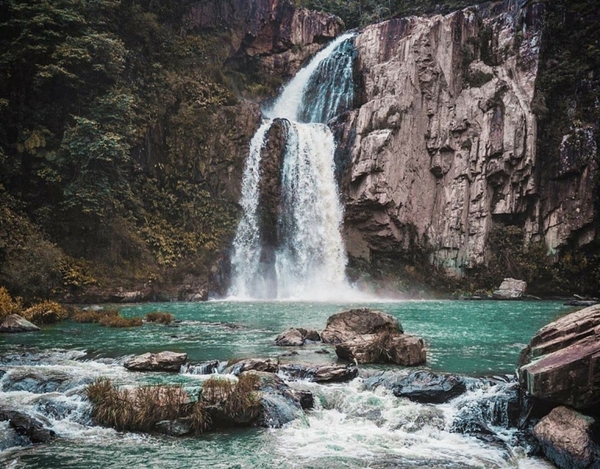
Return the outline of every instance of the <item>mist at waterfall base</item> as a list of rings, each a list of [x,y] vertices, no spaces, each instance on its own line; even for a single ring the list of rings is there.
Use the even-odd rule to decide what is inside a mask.
[[[128,386],[165,383],[180,384],[192,395],[197,395],[203,381],[211,377],[202,362],[212,360],[224,361],[251,357],[274,358],[295,363],[336,363],[333,347],[320,344],[294,348],[298,355],[284,356],[290,350],[274,346],[274,336],[294,325],[322,330],[329,316],[352,305],[327,303],[232,302],[216,301],[203,303],[146,304],[123,308],[123,316],[138,316],[157,309],[171,311],[180,322],[172,326],[147,324],[140,328],[112,329],[93,324],[65,323],[43,327],[40,333],[2,335],[0,345],[0,401],[3,407],[14,408],[42,420],[58,434],[52,443],[20,448],[9,448],[15,437],[6,422],[0,422],[0,467],[20,469],[89,468],[213,468],[232,469],[419,468],[437,469],[552,468],[542,460],[527,456],[527,444],[520,439],[518,430],[491,415],[503,414],[504,397],[514,389],[516,383],[480,377],[513,373],[518,354],[537,329],[567,310],[559,302],[492,302],[410,301],[372,305],[398,318],[407,332],[423,337],[429,348],[426,368],[471,376],[467,392],[446,404],[419,404],[397,397],[383,387],[369,387],[370,380],[384,372],[407,370],[398,367],[360,366],[360,377],[349,383],[323,385],[306,381],[287,381],[292,388],[313,391],[316,408],[281,428],[230,430],[182,438],[119,432],[91,424],[90,405],[85,396],[85,386],[100,376],[110,377],[117,385]],[[129,372],[121,365],[132,354],[162,350],[185,351],[193,362],[176,373]],[[483,418],[494,438],[486,442],[455,430],[461,423]],[[324,347],[331,353],[320,353]]]
[[[352,76],[353,54],[353,34],[348,34],[338,38],[316,55],[290,82],[270,109],[264,111],[266,119],[252,139],[243,177],[241,204],[243,212],[233,244],[230,299],[258,299],[321,300],[358,299],[361,295],[348,284],[345,274],[347,259],[341,232],[343,210],[334,173],[334,160],[335,144],[333,134],[325,123],[351,107],[354,94]],[[261,157],[266,138],[274,119],[284,119],[286,138],[281,177],[281,205],[277,226],[279,242],[277,246],[267,246],[261,228],[258,214]],[[269,249],[275,249],[274,261],[264,253]]]

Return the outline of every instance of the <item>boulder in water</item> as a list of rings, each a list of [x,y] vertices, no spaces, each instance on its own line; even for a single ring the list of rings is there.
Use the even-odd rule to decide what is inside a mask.
[[[329,316],[325,330],[321,334],[322,341],[326,343],[337,344],[354,338],[362,335],[378,333],[382,331],[395,331],[403,334],[403,330],[399,322],[392,316],[386,313],[366,308],[359,308],[345,311]]]
[[[38,420],[22,412],[10,410],[0,410],[0,421],[8,420],[10,422],[10,426],[14,429],[16,433],[29,439],[33,443],[47,443],[55,437],[55,432],[49,429],[45,428],[44,424]]]
[[[417,402],[424,403],[444,403],[461,394],[466,391],[466,386],[463,379],[456,376],[444,374],[438,374],[427,371],[417,371],[410,374],[393,385],[393,392],[396,397],[405,397]]]
[[[517,299],[522,297],[526,289],[527,285],[525,281],[509,278],[505,278],[498,289],[493,292],[493,298],[502,300]]]
[[[27,320],[16,314],[11,314],[5,318],[0,325],[0,332],[8,333],[31,332],[40,330],[40,328]]]
[[[594,438],[594,428],[596,423],[594,418],[587,416],[567,407],[562,406],[554,409],[534,427],[533,434],[539,442],[546,457],[561,469],[600,469],[600,446],[597,438]]]
[[[359,363],[391,363],[406,366],[412,366],[421,364],[426,361],[426,353],[423,340],[415,336],[404,334],[385,331],[378,334],[368,334],[362,335],[335,345],[335,349],[337,354],[340,358]]]
[[[276,373],[278,370],[278,365],[276,361],[272,359],[246,359],[237,362],[227,367],[225,371],[226,373],[230,373],[235,375],[239,375],[244,372],[249,371],[259,371],[263,372]]]
[[[156,353],[146,353],[132,358],[125,362],[124,365],[127,369],[134,371],[161,371],[178,372],[187,359],[187,354],[167,351]]]
[[[321,340],[320,334],[316,330],[300,328],[292,328],[280,334],[279,334],[275,340],[276,345],[283,346],[300,346],[304,345],[307,341],[311,341],[316,342]]]
[[[191,433],[193,429],[192,419],[189,417],[184,417],[173,420],[166,420],[157,422],[155,427],[158,432],[164,434],[171,436],[183,436]]]
[[[600,305],[596,305],[565,316],[540,329],[523,352],[519,360],[519,377],[521,386],[533,397],[557,404],[565,405],[581,410],[596,406],[600,401],[600,388],[598,384],[600,365]]]

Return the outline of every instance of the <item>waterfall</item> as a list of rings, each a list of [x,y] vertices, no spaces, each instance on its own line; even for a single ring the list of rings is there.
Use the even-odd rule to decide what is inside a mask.
[[[285,87],[272,107],[264,111],[266,119],[252,139],[243,174],[241,205],[243,212],[233,243],[231,296],[239,298],[283,299],[332,299],[350,289],[345,276],[346,254],[340,230],[343,218],[343,210],[334,174],[335,139],[325,123],[351,107],[354,93],[352,71],[354,51],[352,34],[346,34],[335,40],[315,56]],[[277,121],[285,138],[279,178],[280,194],[279,201],[266,208],[260,207],[263,155],[269,143],[269,136]],[[275,233],[267,234],[263,223],[265,210],[276,212]]]

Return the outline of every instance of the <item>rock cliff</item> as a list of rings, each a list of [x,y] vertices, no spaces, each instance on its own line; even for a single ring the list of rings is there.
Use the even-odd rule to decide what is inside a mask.
[[[308,58],[321,48],[322,44],[336,37],[344,28],[343,22],[335,15],[295,8],[293,0],[213,0],[198,4],[190,10],[186,22],[186,29],[221,29],[229,32],[229,60],[236,61],[246,64],[252,59],[258,60],[260,71],[269,75],[275,75],[285,79],[294,75]]]
[[[362,90],[356,100],[356,108],[338,124],[337,135],[352,136],[353,142],[344,142],[346,170],[343,179],[346,200],[345,233],[349,256],[368,260],[380,255],[397,256],[417,250],[427,253],[429,261],[451,275],[461,275],[470,269],[484,264],[489,257],[489,235],[495,226],[516,225],[523,229],[526,244],[543,240],[550,255],[574,240],[581,245],[595,239],[593,203],[596,147],[593,132],[578,128],[564,137],[559,166],[541,162],[537,150],[537,119],[532,111],[542,40],[544,5],[539,3],[507,1],[472,7],[443,16],[398,18],[366,27],[356,39],[358,88]],[[552,172],[542,169],[552,165]]]

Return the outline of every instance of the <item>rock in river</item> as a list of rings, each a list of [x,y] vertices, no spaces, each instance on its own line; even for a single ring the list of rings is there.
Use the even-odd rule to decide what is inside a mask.
[[[396,331],[402,333],[403,329],[397,320],[392,316],[386,313],[366,308],[360,308],[344,311],[333,315],[328,318],[326,329],[321,333],[322,340],[326,343],[337,344],[356,337],[360,335],[373,334],[386,330]]]
[[[600,469],[600,448],[598,441],[594,441],[594,428],[596,423],[594,418],[587,416],[567,407],[562,406],[554,409],[534,427],[533,434],[540,443],[544,455],[561,469]]]
[[[393,392],[396,397],[406,397],[414,401],[422,403],[441,403],[446,402],[466,391],[466,386],[463,380],[459,377],[443,374],[438,374],[426,371],[417,371],[400,380],[393,385]]]
[[[135,371],[163,371],[178,372],[187,359],[187,354],[167,351],[156,353],[146,353],[132,358],[125,362],[124,365],[127,369]]]
[[[10,333],[27,332],[39,331],[40,328],[20,316],[16,314],[8,315],[0,325],[0,332]]]
[[[280,334],[276,337],[275,341],[276,345],[283,346],[300,346],[304,345],[307,340],[312,341],[320,341],[321,339],[319,334],[316,330],[299,328],[292,328]]]
[[[534,397],[556,404],[566,405],[581,410],[596,407],[600,401],[600,305],[595,305],[565,316],[540,329],[522,353],[519,362],[519,376],[521,387]]]

